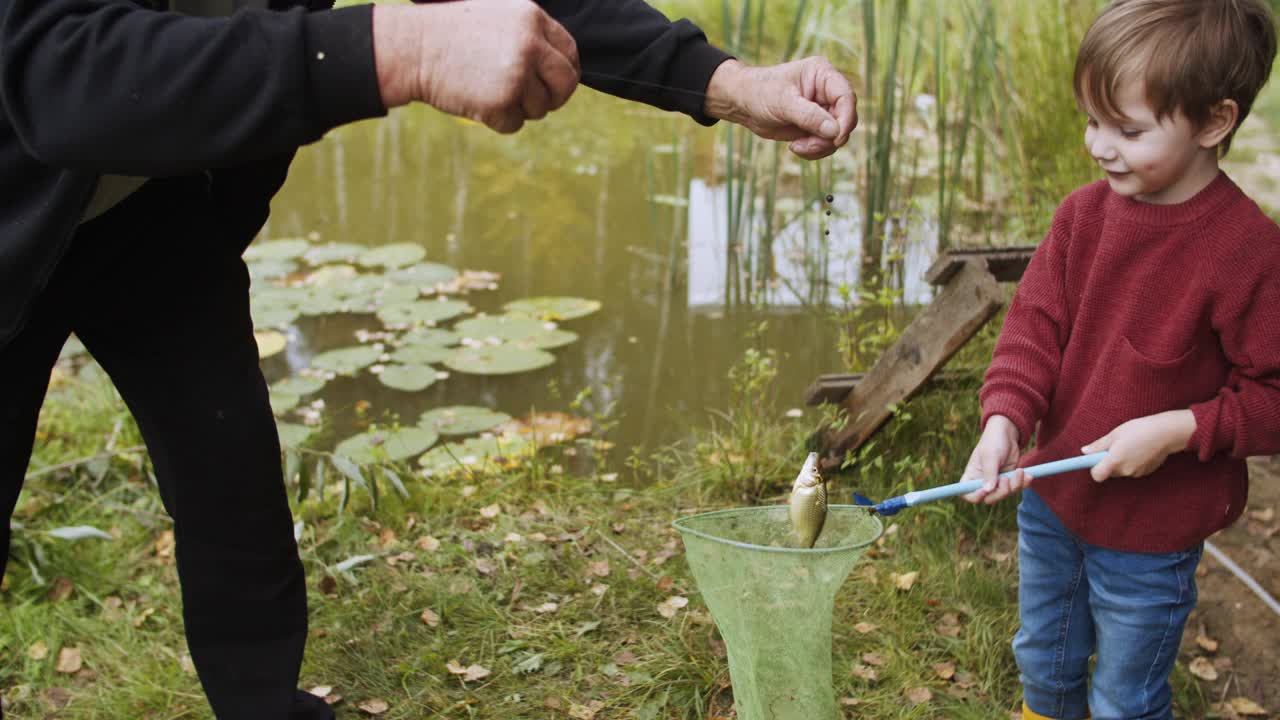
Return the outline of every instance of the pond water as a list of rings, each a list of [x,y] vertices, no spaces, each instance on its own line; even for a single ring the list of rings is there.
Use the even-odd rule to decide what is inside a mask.
[[[803,389],[820,373],[842,371],[836,348],[838,330],[821,298],[835,299],[839,283],[856,281],[857,241],[854,198],[836,187],[829,217],[818,195],[796,225],[780,235],[773,252],[780,280],[769,293],[770,307],[746,309],[726,299],[725,188],[711,177],[717,129],[700,128],[687,119],[581,90],[565,110],[508,138],[421,107],[402,108],[386,118],[341,128],[300,153],[258,242],[309,235],[313,243],[341,242],[371,247],[410,242],[426,250],[425,261],[501,275],[496,288],[462,296],[479,312],[501,314],[503,303],[535,296],[570,296],[600,301],[598,313],[560,323],[580,338],[553,351],[554,365],[505,377],[451,373],[418,393],[387,388],[367,371],[330,382],[322,392],[325,419],[338,439],[359,431],[364,424],[397,416],[411,425],[424,410],[447,405],[480,405],[518,416],[531,411],[566,410],[582,390],[589,393],[575,415],[606,414],[617,422],[606,435],[619,453],[678,440],[730,402],[729,369],[752,344],[748,331],[768,319],[763,344],[779,351],[778,412],[801,405]],[[374,314],[301,317],[289,324],[289,349],[263,363],[271,383],[307,367],[318,352],[355,345],[357,331],[383,329]],[[825,272],[804,269],[823,227]],[[929,258],[908,259],[916,277]]]

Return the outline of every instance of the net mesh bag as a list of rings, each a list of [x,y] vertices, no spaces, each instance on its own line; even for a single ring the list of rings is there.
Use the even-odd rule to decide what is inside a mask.
[[[692,574],[725,642],[738,720],[830,720],[838,717],[832,684],[831,661],[831,626],[835,594],[862,553],[883,532],[880,520],[862,507],[830,506],[823,531],[813,549],[795,549],[786,505],[724,510],[682,518],[673,524],[681,533]]]

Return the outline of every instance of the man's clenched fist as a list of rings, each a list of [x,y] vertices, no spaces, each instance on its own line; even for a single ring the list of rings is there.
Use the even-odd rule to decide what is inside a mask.
[[[414,101],[425,102],[444,112],[474,120],[504,134],[518,131],[526,120],[535,120],[564,105],[576,88],[581,74],[576,44],[567,31],[530,0],[469,0],[420,6],[377,6],[373,15],[374,49],[382,100],[388,108]]]

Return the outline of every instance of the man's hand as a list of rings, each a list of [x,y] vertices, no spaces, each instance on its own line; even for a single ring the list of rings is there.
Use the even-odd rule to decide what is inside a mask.
[[[1194,414],[1189,410],[1178,410],[1142,417],[1123,423],[1106,435],[1081,449],[1085,453],[1107,451],[1108,455],[1091,469],[1091,476],[1097,483],[1116,476],[1142,477],[1156,470],[1170,454],[1185,450],[1196,425]]]
[[[972,503],[983,502],[987,504],[994,504],[1012,493],[1020,491],[1030,483],[1031,479],[1021,468],[1008,478],[999,477],[999,473],[1014,467],[1019,458],[1018,430],[1012,421],[1002,415],[993,415],[988,420],[980,441],[971,454],[963,479],[983,478],[984,486],[962,497]]]
[[[716,69],[708,85],[704,111],[710,116],[743,125],[757,135],[766,139],[791,141],[789,146],[792,152],[805,159],[818,159],[830,155],[846,143],[857,123],[856,98],[847,80],[824,59],[816,56],[797,61],[768,67],[748,67],[734,60],[725,61]]]
[[[514,133],[528,120],[537,120],[566,103],[580,80],[580,67],[576,44],[567,31],[530,0],[470,0],[418,6],[377,6],[373,14],[374,55],[383,102],[388,108],[414,101],[425,102],[446,113],[475,120],[501,133]]]

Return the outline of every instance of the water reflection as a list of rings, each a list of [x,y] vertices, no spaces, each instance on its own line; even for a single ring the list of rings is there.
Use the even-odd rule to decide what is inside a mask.
[[[838,284],[856,281],[858,237],[855,211],[838,213],[829,219],[830,236],[817,235],[818,213],[804,213],[780,232],[774,250],[779,282],[769,289],[770,310],[733,308],[725,304],[724,190],[706,183],[704,166],[716,131],[696,127],[686,119],[591,95],[515,136],[503,137],[423,108],[400,109],[384,119],[342,128],[301,152],[263,233],[269,239],[318,233],[320,240],[370,245],[410,242],[424,246],[428,261],[502,274],[498,290],[466,296],[478,310],[497,314],[505,302],[534,295],[569,295],[602,300],[603,311],[563,325],[581,336],[577,343],[557,350],[554,366],[522,375],[488,378],[456,374],[416,394],[385,388],[368,374],[333,382],[324,392],[327,413],[342,438],[370,419],[394,412],[412,423],[422,411],[445,404],[479,404],[517,415],[532,409],[563,410],[580,391],[587,390],[583,413],[608,413],[619,421],[610,434],[621,450],[677,440],[730,400],[727,371],[748,347],[747,330],[772,317],[764,342],[780,351],[779,412],[800,403],[802,391],[817,374],[839,370],[836,330],[819,301],[835,301]],[[318,352],[354,344],[357,329],[379,330],[378,320],[371,315],[300,318],[290,352],[266,365],[270,381],[306,364]],[[816,286],[804,250],[818,236],[830,244],[825,271]],[[647,148],[676,139],[695,175],[683,176],[678,157],[657,161]],[[653,205],[649,192],[676,193],[687,187],[688,208]],[[927,260],[908,258],[908,276],[918,275]],[[856,209],[854,198],[841,194],[835,205]]]

